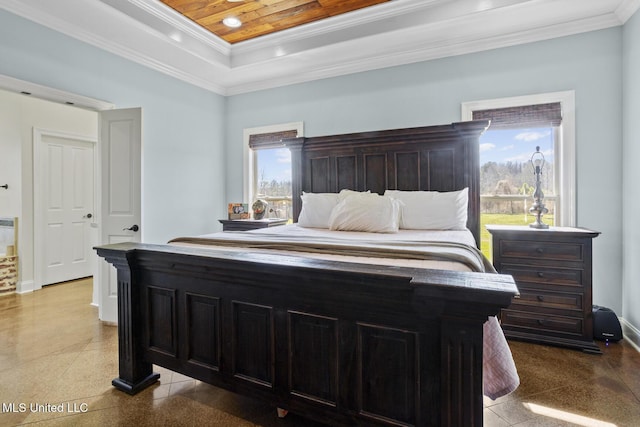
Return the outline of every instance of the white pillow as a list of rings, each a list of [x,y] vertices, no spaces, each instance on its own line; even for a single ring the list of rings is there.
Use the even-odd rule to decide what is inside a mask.
[[[340,202],[341,201],[345,199],[347,197],[351,195],[371,194],[371,191],[369,190],[362,192],[357,191],[348,189],[343,189],[338,193],[339,197]]]
[[[339,201],[339,197],[338,193],[306,193],[304,191],[301,197],[302,202],[302,206],[298,221],[298,225],[302,227],[313,228],[329,228],[329,218],[332,211]]]
[[[461,190],[448,192],[426,191],[407,191],[389,190],[385,191],[385,195],[395,198],[403,202],[400,225],[401,229],[434,229],[441,230],[466,228],[468,211],[468,187]]]
[[[331,230],[372,232],[383,233],[395,233],[399,230],[400,208],[401,202],[390,197],[381,196],[376,193],[361,193],[349,195],[339,202],[333,210],[330,217],[329,226]]]

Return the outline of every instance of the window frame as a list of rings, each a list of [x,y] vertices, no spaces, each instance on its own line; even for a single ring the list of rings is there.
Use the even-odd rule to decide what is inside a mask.
[[[251,203],[254,199],[257,192],[257,159],[256,150],[252,150],[249,145],[251,135],[257,135],[267,133],[283,132],[289,130],[297,130],[297,137],[304,137],[304,122],[292,122],[286,123],[257,127],[243,129],[243,199],[245,203]]]
[[[560,102],[562,113],[562,122],[560,126],[555,127],[554,144],[555,157],[554,166],[554,173],[556,177],[555,192],[557,197],[555,219],[555,226],[576,226],[576,161],[575,118],[575,90],[567,91],[537,94],[466,102],[461,103],[461,121],[472,121],[473,111],[500,108],[513,107]]]

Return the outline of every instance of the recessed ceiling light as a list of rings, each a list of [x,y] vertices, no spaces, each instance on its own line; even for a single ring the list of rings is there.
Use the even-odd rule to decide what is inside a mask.
[[[242,22],[236,17],[228,17],[223,19],[223,24],[229,27],[233,28],[237,28],[241,26]]]

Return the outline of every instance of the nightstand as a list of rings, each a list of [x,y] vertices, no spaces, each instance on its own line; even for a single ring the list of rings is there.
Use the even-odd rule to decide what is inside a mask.
[[[487,230],[492,234],[493,254],[493,264],[499,273],[513,275],[521,296],[515,298],[510,306],[501,312],[501,321],[505,335],[510,338],[575,348],[594,353],[602,353],[593,338],[592,301],[592,240],[601,233],[587,229],[564,227],[551,227],[547,229],[536,229],[526,226],[486,225]]]
[[[245,231],[257,229],[283,225],[289,221],[287,219],[273,218],[268,219],[255,220],[251,219],[227,220],[219,220],[219,222],[223,224],[223,231]]]

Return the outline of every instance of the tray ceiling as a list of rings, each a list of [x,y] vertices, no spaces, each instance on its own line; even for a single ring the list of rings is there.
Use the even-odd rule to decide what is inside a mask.
[[[392,0],[386,1],[344,0],[247,0],[239,2],[219,0],[161,0],[0,0],[0,8],[179,79],[223,95],[232,95],[348,74],[543,40],[623,25],[640,7],[640,0]],[[216,10],[238,10],[249,39],[231,38],[231,42],[224,39],[229,33],[217,35],[195,22],[189,15],[209,13]],[[281,9],[292,5],[290,12],[318,9],[316,20],[306,22],[284,19],[276,25],[294,26],[263,34],[259,29],[265,25],[247,19],[273,9],[268,8],[278,4]],[[336,5],[345,3],[359,6],[349,12]],[[212,23],[219,21],[226,13],[209,15]],[[183,7],[184,15],[173,8]]]
[[[348,1],[340,0],[215,0],[205,1],[183,0],[160,0],[165,4],[219,37],[230,43],[235,43],[284,30],[305,24],[389,1],[391,0],[352,0]],[[239,26],[235,28],[225,25],[224,20],[229,18],[237,20]]]

